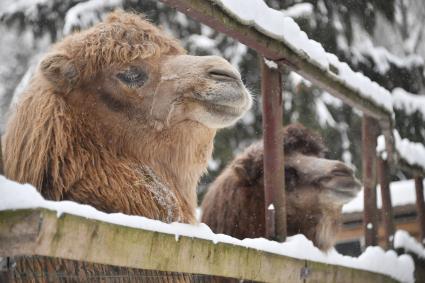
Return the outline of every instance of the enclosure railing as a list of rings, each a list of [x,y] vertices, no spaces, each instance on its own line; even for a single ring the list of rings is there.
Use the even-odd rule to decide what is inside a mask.
[[[378,224],[376,200],[376,189],[378,165],[379,164],[381,189],[384,191],[383,208],[384,227],[387,234],[392,234],[391,228],[392,224],[391,202],[389,192],[389,184],[384,177],[390,174],[389,169],[391,164],[397,164],[421,179],[425,174],[425,168],[408,164],[403,156],[394,151],[392,131],[393,127],[393,112],[378,104],[366,94],[351,85],[339,77],[338,70],[331,65],[327,71],[310,60],[307,56],[302,56],[284,41],[276,39],[256,29],[254,25],[246,25],[223,9],[216,0],[160,0],[194,19],[230,36],[258,52],[262,56],[277,63],[281,69],[286,68],[297,73],[351,106],[362,111],[364,116],[362,130],[363,180],[365,193],[364,220],[365,241],[367,245],[376,245]],[[281,93],[281,83],[276,79],[270,79],[274,71],[262,72],[262,93],[264,102],[263,109],[263,130],[265,151],[264,164],[266,205],[265,207],[268,231],[275,231],[277,239],[284,239],[286,229],[279,227],[285,225],[284,190],[284,179],[279,176],[273,176],[278,168],[276,164],[277,160],[283,160],[283,153],[278,151],[282,144],[275,142],[282,123],[282,114],[274,111],[273,107],[281,102],[275,97],[277,93]],[[387,144],[388,160],[377,161],[376,150],[376,141],[380,131],[385,135]],[[275,211],[275,220],[271,220],[269,206],[274,202]],[[276,156],[277,151],[282,157]],[[418,209],[418,214],[424,213]],[[282,162],[280,168],[284,167]],[[391,99],[390,94],[387,99]]]
[[[123,266],[140,268],[216,275],[255,280],[274,282],[301,282],[307,269],[314,269],[312,282],[390,282],[389,278],[383,275],[336,266],[331,266],[303,260],[299,260],[226,244],[213,244],[204,240],[183,237],[178,241],[171,235],[123,227],[70,215],[65,215],[59,218],[53,212],[40,209],[30,210],[0,212],[0,256],[20,254],[49,256]],[[365,203],[364,220],[366,245],[376,244],[376,229],[378,225],[376,217],[376,193],[377,171],[379,167],[381,188],[387,193],[383,200],[383,210],[392,210],[388,184],[389,166],[396,162],[417,176],[417,193],[423,196],[423,188],[419,185],[425,173],[425,168],[404,162],[403,156],[377,161],[376,149],[376,141],[379,131],[385,135],[389,157],[397,154],[393,144],[393,113],[375,102],[340,78],[337,70],[321,68],[296,52],[284,42],[271,37],[231,16],[214,1],[202,0],[161,0],[166,4],[205,24],[236,39],[257,51],[261,56],[278,64],[279,69],[268,68],[262,59],[262,78],[263,116],[265,151],[265,179],[266,211],[268,235],[284,241],[286,234],[286,221],[284,183],[284,178],[275,172],[284,172],[283,154],[281,138],[282,114],[282,89],[279,71],[285,68],[294,71],[345,102],[363,112],[362,140],[363,152],[363,175],[365,187]],[[424,215],[423,198],[418,198],[418,213],[423,223]],[[77,248],[73,246],[76,226],[79,231],[79,243],[88,243]],[[389,223],[385,225],[388,235],[392,233],[392,215],[385,214]],[[89,241],[95,233],[102,233],[103,237],[98,241]],[[176,257],[170,258],[170,250],[176,251]],[[185,259],[185,264],[175,258]],[[270,204],[274,204],[275,210],[270,209]],[[101,239],[115,239],[106,242]],[[148,252],[155,255],[146,256]]]
[[[177,240],[175,235],[146,230],[113,224],[64,213],[58,218],[57,212],[45,209],[24,209],[12,211],[0,211],[0,256],[36,255],[61,258],[65,259],[142,269],[212,275],[265,282],[360,282],[398,282],[394,279],[385,275],[368,271],[298,259],[225,243],[214,243],[210,240],[181,236]]]

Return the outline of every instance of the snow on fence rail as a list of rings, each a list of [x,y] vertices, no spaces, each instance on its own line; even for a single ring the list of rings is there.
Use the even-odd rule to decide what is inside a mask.
[[[0,176],[0,249],[0,256],[37,255],[129,267],[166,271],[213,275],[269,282],[397,282],[413,282],[413,260],[407,255],[397,256],[394,251],[385,252],[380,247],[370,247],[358,258],[343,256],[333,251],[328,254],[324,254],[302,235],[291,237],[284,244],[262,239],[248,239],[241,241],[229,236],[213,234],[206,225],[192,225],[176,223],[168,224],[142,217],[119,214],[106,214],[89,206],[67,201],[57,202],[44,200],[38,192],[30,185],[19,185]]]

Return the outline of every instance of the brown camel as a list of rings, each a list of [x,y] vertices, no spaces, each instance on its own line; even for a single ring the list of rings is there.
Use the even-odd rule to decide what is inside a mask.
[[[285,173],[285,184],[287,200],[287,215],[288,235],[303,234],[322,250],[327,251],[334,245],[335,239],[340,223],[342,206],[356,196],[360,189],[360,184],[353,174],[353,170],[340,161],[324,159],[325,146],[319,136],[300,125],[290,125],[284,129]],[[249,238],[265,237],[265,227],[263,183],[263,145],[261,141],[250,146],[232,162],[212,184],[204,198],[202,205],[202,222],[206,223],[214,232],[227,234],[240,239]]]
[[[139,16],[118,11],[110,14],[105,21],[83,32],[72,34],[55,45],[42,61],[23,97],[8,122],[4,138],[4,159],[6,176],[16,182],[33,184],[45,198],[53,200],[71,200],[93,206],[102,211],[141,215],[166,222],[176,221],[193,223],[197,201],[196,188],[199,178],[206,170],[213,146],[213,140],[217,129],[231,125],[250,108],[252,99],[242,82],[238,71],[222,58],[214,56],[188,56],[177,41],[167,36],[160,30]]]

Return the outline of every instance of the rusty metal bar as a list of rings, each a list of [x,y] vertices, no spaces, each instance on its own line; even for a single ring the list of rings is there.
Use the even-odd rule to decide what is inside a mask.
[[[381,214],[383,226],[384,234],[384,249],[392,249],[393,245],[394,226],[393,217],[393,213],[391,196],[390,191],[390,173],[388,160],[378,156],[378,176],[380,185],[382,201],[382,207]]]
[[[416,203],[418,219],[420,231],[420,241],[423,245],[424,244],[425,236],[425,209],[424,198],[423,189],[424,191],[423,184],[423,178],[418,176],[414,178],[415,182],[416,199]]]
[[[284,182],[283,138],[283,129],[282,125],[283,113],[283,108],[282,85],[281,74],[277,68],[269,68],[261,57],[261,86],[263,113],[264,160],[264,192],[265,196],[266,236],[269,238],[274,238],[279,241],[285,241],[287,232],[286,225],[286,204]]]
[[[2,149],[1,134],[0,135],[0,175],[4,175],[4,168],[3,157],[2,153],[3,153]]]
[[[368,246],[378,244],[377,232],[378,226],[377,199],[376,194],[376,150],[376,144],[378,132],[377,127],[378,124],[376,120],[364,114],[362,122],[362,172],[364,188],[364,210],[363,221],[365,237],[365,245]]]

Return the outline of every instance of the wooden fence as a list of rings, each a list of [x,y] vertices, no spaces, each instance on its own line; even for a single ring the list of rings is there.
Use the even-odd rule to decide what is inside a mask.
[[[360,282],[398,282],[388,276],[367,271],[297,259],[224,243],[213,243],[212,241],[182,236],[177,241],[174,235],[127,227],[67,214],[57,217],[57,212],[44,209],[28,209],[12,211],[0,211],[0,256],[36,255],[53,257],[119,266],[164,271],[214,275],[264,282],[345,282],[349,283]]]
[[[178,241],[171,235],[114,225],[70,215],[64,215],[58,219],[53,212],[41,209],[34,210],[12,211],[0,212],[0,256],[11,256],[19,254],[49,256],[100,263],[139,268],[215,275],[271,282],[388,282],[395,281],[384,275],[337,266],[333,266],[271,254],[246,248],[224,244],[214,244],[208,241],[183,237]],[[390,166],[399,165],[416,175],[418,196],[423,196],[422,178],[425,174],[425,168],[411,165],[395,151],[393,141],[393,114],[383,107],[368,99],[358,90],[353,88],[338,77],[338,72],[321,68],[296,52],[284,42],[270,37],[250,26],[242,23],[230,15],[212,0],[161,0],[166,4],[207,25],[236,39],[257,51],[261,57],[272,60],[278,64],[280,71],[284,68],[294,71],[323,89],[363,112],[362,140],[363,152],[363,175],[365,187],[365,208],[364,213],[365,237],[367,245],[376,244],[376,194],[377,170],[383,193],[384,227],[388,235],[393,234],[393,229],[388,178]],[[286,234],[286,223],[284,177],[274,172],[284,172],[283,154],[280,130],[282,123],[282,88],[279,70],[270,69],[263,64],[262,71],[263,118],[265,150],[264,158],[267,229],[268,235],[284,241]],[[375,152],[377,135],[381,132],[385,135],[389,160],[378,159]],[[424,198],[418,197],[418,213],[421,219],[422,235],[425,235],[424,212]],[[94,234],[103,235],[96,241],[90,241]],[[267,210],[270,204],[274,205],[275,211]],[[76,228],[79,232],[77,240],[74,232]],[[75,248],[75,240],[82,244]],[[170,257],[170,251],[176,254]]]

